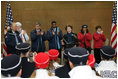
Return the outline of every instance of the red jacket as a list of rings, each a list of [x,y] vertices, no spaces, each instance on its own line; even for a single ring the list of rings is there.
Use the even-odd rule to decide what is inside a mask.
[[[106,40],[106,38],[104,34],[98,34],[96,31],[93,36],[94,42],[94,48],[101,48],[103,46],[103,42],[107,41]]]
[[[88,58],[88,65],[92,67],[93,68],[95,63],[95,59],[93,54],[90,54]]]
[[[78,32],[79,45],[81,47],[85,48],[84,42],[85,40],[86,48],[92,47],[91,46],[91,33],[88,33],[85,35],[80,32],[79,34]]]

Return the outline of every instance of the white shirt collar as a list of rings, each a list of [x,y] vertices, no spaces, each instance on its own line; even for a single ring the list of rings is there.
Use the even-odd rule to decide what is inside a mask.
[[[56,76],[50,76],[48,75],[48,71],[45,69],[37,69],[36,72],[36,78],[43,79],[47,78],[45,79],[51,78],[52,79],[59,78]]]
[[[115,62],[112,60],[106,61],[104,60],[100,62],[98,66],[99,67],[100,66],[117,66]],[[111,65],[109,65],[109,64],[110,64]]]
[[[81,78],[85,79],[83,78],[89,79],[94,77],[92,76],[96,76],[95,72],[93,71],[89,65],[84,65],[86,66],[78,66],[73,68],[69,73],[70,77],[73,78],[78,78],[83,79]]]
[[[36,78],[40,78],[40,79],[44,78],[48,78],[49,77],[48,72],[46,69],[37,69],[36,72]]]
[[[105,60],[101,61],[98,65],[98,67],[96,67],[96,71],[98,71],[100,73],[101,70],[117,70],[117,65],[114,61],[110,60],[112,61],[103,61]]]
[[[13,35],[15,32],[16,31],[12,31]]]

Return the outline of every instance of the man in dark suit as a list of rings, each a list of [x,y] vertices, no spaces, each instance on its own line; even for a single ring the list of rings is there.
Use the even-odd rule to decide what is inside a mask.
[[[41,24],[38,22],[37,21],[35,28],[31,33],[31,50],[34,52],[40,53],[38,52],[44,52],[45,50],[45,43],[46,37],[45,33],[41,28]]]
[[[19,33],[20,32],[16,31],[16,23],[12,22],[14,23],[11,23],[11,26],[7,33],[6,32],[5,39],[5,43],[7,47],[7,50],[8,54],[16,54],[16,51],[15,46],[20,43],[22,42],[21,37],[20,39]]]
[[[62,46],[61,45],[61,41],[63,37],[62,32],[59,28],[59,27],[56,26],[56,21],[52,21],[51,23],[52,27],[47,31],[47,38],[49,42],[49,50],[52,49],[57,49],[60,53],[59,57],[61,57],[61,50]]]

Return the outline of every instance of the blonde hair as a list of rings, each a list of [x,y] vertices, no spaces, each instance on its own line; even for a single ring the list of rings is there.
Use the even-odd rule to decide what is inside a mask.
[[[36,70],[35,70],[30,77],[31,78],[35,78],[36,76]],[[53,76],[53,75],[47,68],[48,74],[49,76]]]

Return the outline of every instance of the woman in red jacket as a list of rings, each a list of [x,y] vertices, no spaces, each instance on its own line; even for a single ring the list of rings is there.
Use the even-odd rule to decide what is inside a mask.
[[[96,31],[93,36],[94,44],[94,55],[96,60],[96,64],[97,62],[99,64],[101,60],[100,51],[101,47],[105,44],[103,44],[106,40],[106,38],[104,34],[103,33],[101,26],[97,26],[96,29]]]
[[[78,33],[79,45],[81,47],[86,48],[89,52],[90,54],[91,52],[91,34],[88,30],[88,26],[87,25],[83,25],[80,33]]]

